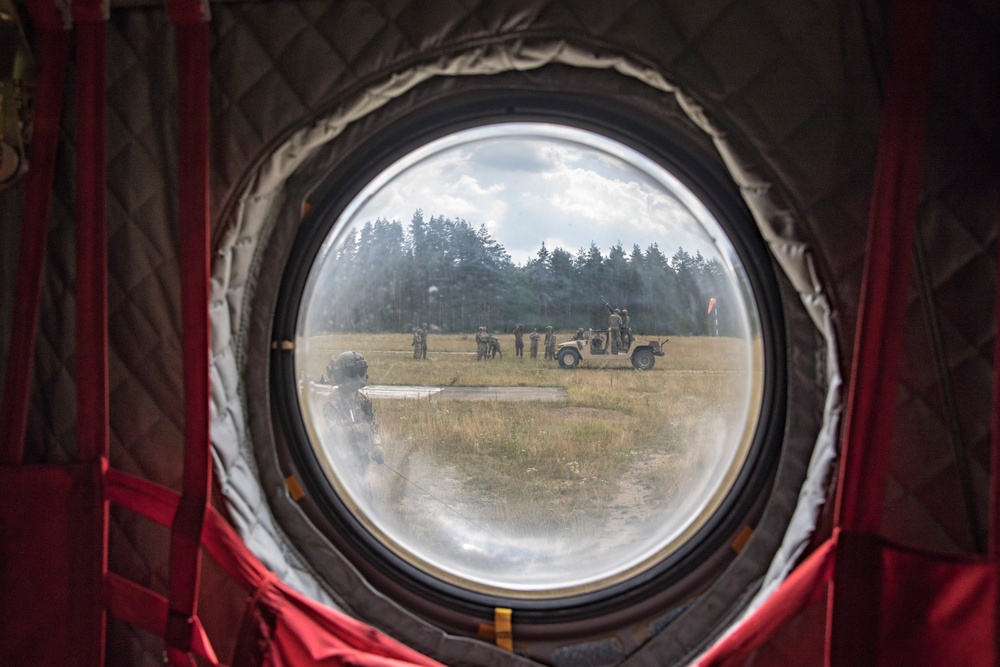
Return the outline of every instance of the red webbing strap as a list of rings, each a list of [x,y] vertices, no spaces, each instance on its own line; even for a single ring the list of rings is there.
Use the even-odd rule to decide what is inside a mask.
[[[129,509],[159,525],[171,526],[177,513],[180,502],[180,496],[173,490],[145,479],[133,476],[115,469],[109,469],[106,476],[107,495],[110,502]],[[115,617],[144,629],[159,636],[166,637],[169,615],[167,599],[114,573],[108,573],[105,578],[105,598],[108,609]],[[191,625],[191,643],[188,650],[215,665],[219,663],[216,654],[199,619],[193,615]]]
[[[996,570],[995,578],[996,582],[993,637],[995,653],[1000,659],[1000,253],[996,263],[997,281],[995,298],[996,302],[994,325],[994,371],[991,442],[991,469],[990,474],[991,488],[989,556]],[[1000,244],[998,244],[998,254],[1000,251]]]
[[[833,600],[828,642],[828,659],[833,666],[871,664],[879,607],[872,592],[880,590],[880,560],[873,536],[880,532],[895,415],[901,344],[921,179],[932,69],[936,6],[934,0],[894,0],[890,5],[889,37],[890,67],[882,114],[865,265],[859,310],[835,510],[835,523],[842,531],[837,562],[851,563],[853,567],[835,567]]]
[[[179,503],[179,495],[171,489],[148,480],[131,475],[111,467],[106,474],[107,495],[110,502],[126,508],[160,525],[169,527],[172,523]]]
[[[864,536],[872,541],[882,574],[878,588],[868,591],[868,602],[884,601],[891,613],[879,615],[874,640],[859,663],[890,667],[913,665],[992,667],[997,664],[992,644],[983,640],[992,632],[995,601],[995,564],[980,557],[964,558],[910,550],[874,537]],[[833,537],[811,554],[758,610],[697,661],[698,667],[733,667],[750,664],[760,665],[783,664],[819,665],[824,663],[821,640],[824,616],[817,614],[819,604],[828,609],[823,593],[835,569],[859,566],[843,558],[843,534],[835,530]]]
[[[163,636],[166,630],[168,614],[168,604],[167,599],[131,581],[113,573],[109,573],[105,579],[105,594],[110,612],[117,617],[158,636]],[[200,621],[195,617],[193,621],[191,651],[206,660],[212,665],[219,665],[219,660]]]
[[[107,460],[109,455],[109,403],[106,186],[105,149],[106,70],[105,66],[107,6],[100,0],[73,0],[71,7],[75,35],[77,119],[76,174],[77,263],[75,305],[75,374],[78,460],[82,461]],[[103,509],[100,542],[85,546],[94,553],[93,567],[104,577],[108,569],[108,505],[105,499],[105,484],[101,477],[95,490]],[[98,640],[103,650],[106,628],[106,612],[102,605]],[[103,657],[96,664],[103,664]]]
[[[108,456],[109,436],[107,251],[105,143],[106,139],[105,120],[105,53],[107,8],[101,0],[72,0],[72,10],[76,39],[77,83],[76,211],[77,223],[77,268],[75,317],[76,353],[76,405],[78,458],[83,461]]]
[[[210,507],[203,534],[205,551],[228,576],[249,594],[243,621],[244,629],[262,625],[262,633],[241,634],[234,652],[239,656],[253,655],[250,664],[294,667],[315,664],[341,664],[402,667],[406,666],[441,667],[439,663],[388,637],[360,621],[305,598],[278,580],[249,550],[218,510]],[[180,501],[176,491],[113,469],[107,473],[108,496],[111,501],[164,526],[170,526]],[[109,609],[119,618],[159,634],[166,603],[155,594],[111,574],[105,587]],[[216,655],[195,617],[194,623],[195,637],[192,651],[201,656]]]
[[[901,341],[912,258],[912,247],[921,179],[932,64],[935,0],[895,0],[891,5],[890,38],[890,72],[883,109],[866,254],[857,325],[850,386],[847,399],[845,426],[836,512],[837,524],[844,530],[875,534],[880,531],[890,444],[894,423]]]
[[[22,462],[26,428],[42,276],[47,239],[49,211],[65,79],[68,62],[70,39],[62,18],[52,0],[36,0],[28,4],[30,17],[41,38],[40,68],[32,142],[30,148],[30,167],[26,178],[25,195],[19,254],[19,262],[12,318],[11,344],[8,350],[2,408],[0,412],[0,464],[16,465]]]
[[[249,553],[239,537],[216,509],[210,508],[207,519],[208,523],[203,536],[205,549],[227,574],[249,591],[256,591],[274,576],[252,556],[244,558],[236,554]],[[108,496],[110,501],[160,525],[171,526],[180,502],[179,494],[170,488],[111,468],[107,475]]]
[[[168,0],[167,8],[175,24],[178,77],[179,198],[185,412],[185,445],[181,500],[171,528],[171,538],[168,615],[165,636],[166,656],[172,665],[194,665],[189,653],[196,619],[201,567],[200,549],[205,516],[209,506],[212,477],[209,432],[209,361],[210,349],[208,314],[209,286],[209,195],[208,150],[209,78],[207,5],[194,0]]]
[[[103,577],[99,547],[106,524],[106,506],[103,502],[101,481],[107,463],[102,459],[79,463],[0,466],[0,629],[0,665],[73,665],[77,667],[98,667],[104,664],[103,630],[105,618],[102,596]]]
[[[832,576],[838,536],[836,531],[833,536],[814,551],[794,570],[774,593],[749,617],[697,661],[698,667],[716,667],[724,665],[739,664],[762,645],[781,627],[800,614],[803,609],[814,603],[825,594]]]

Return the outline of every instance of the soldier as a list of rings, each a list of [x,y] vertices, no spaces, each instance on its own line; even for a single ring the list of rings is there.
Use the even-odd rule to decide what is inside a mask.
[[[556,337],[552,327],[548,326],[546,330],[545,338],[544,342],[545,346],[545,360],[551,359],[554,360],[556,357],[555,348],[556,350]]]
[[[485,326],[480,326],[476,335],[477,351],[477,361],[479,361],[486,357],[488,350],[490,336],[487,332]]]
[[[501,359],[503,355],[501,348],[500,340],[494,335],[489,336],[488,349],[490,358],[494,358],[499,355]]]
[[[330,361],[327,367],[327,374],[333,384],[323,407],[325,420],[334,438],[335,446],[346,449],[344,458],[347,462],[347,467],[359,480],[363,480],[372,462],[383,464],[384,457],[380,438],[373,420],[374,413],[370,399],[359,391],[368,383],[368,366],[363,356],[353,351],[346,351]]]
[[[419,327],[414,329],[413,334],[411,345],[413,348],[413,359],[421,359],[421,332]]]
[[[515,356],[523,358],[523,327],[521,323],[517,323],[513,331],[515,342],[514,344],[515,348]]]
[[[591,347],[592,353],[596,354],[605,352],[603,351],[604,340],[600,334],[601,333],[593,333],[591,340]]]
[[[573,340],[584,340],[586,337],[586,335],[583,328],[578,328],[574,335]]]
[[[418,358],[422,359],[426,359],[427,351],[427,342],[429,331],[428,323],[422,323],[418,330],[420,333],[420,354]]]
[[[612,354],[617,354],[621,345],[621,326],[622,320],[619,309],[614,309],[609,316],[609,333],[611,350]]]
[[[530,339],[530,359],[537,359],[538,350],[540,334],[539,335],[538,331],[535,327],[529,337]]]
[[[627,309],[622,309],[621,313],[622,323],[621,327],[623,348],[627,349],[630,347],[632,340],[632,336],[630,326],[630,320]]]

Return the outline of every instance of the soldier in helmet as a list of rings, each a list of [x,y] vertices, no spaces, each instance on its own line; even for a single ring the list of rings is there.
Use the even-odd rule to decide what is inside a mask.
[[[411,345],[413,348],[413,359],[420,359],[421,357],[420,348],[421,350],[421,332],[419,326],[413,330],[413,335]]]
[[[622,345],[621,334],[621,328],[622,320],[620,310],[616,308],[609,315],[609,331],[611,354],[617,354]]]
[[[621,331],[622,345],[626,350],[630,347],[632,340],[632,336],[630,326],[630,320],[627,309],[621,309],[621,320],[622,318]]]
[[[530,359],[536,359],[538,354],[538,350],[540,334],[538,332],[537,327],[533,328],[533,332],[529,335],[530,343]]]
[[[524,329],[522,323],[517,323],[513,330],[514,340],[515,356],[523,358],[523,349],[524,345],[523,340]]]
[[[545,354],[544,358],[547,360],[550,359],[555,360],[556,356],[556,337],[552,327],[547,326],[544,343],[545,347]]]
[[[498,337],[490,334],[488,344],[488,353],[490,358],[494,358],[498,356],[503,359],[503,354],[501,348],[501,343]]]
[[[334,438],[334,444],[342,454],[349,470],[361,481],[372,462],[383,464],[384,457],[380,438],[373,420],[374,412],[370,399],[360,391],[368,382],[368,366],[364,356],[352,351],[346,351],[328,361],[327,375],[332,383],[323,411],[325,420]]]
[[[490,336],[485,326],[480,326],[476,334],[477,352],[477,361],[483,360],[487,356],[489,349],[489,342]]]
[[[427,351],[427,343],[429,328],[427,323],[422,323],[420,327],[418,327],[417,331],[419,335],[419,342],[417,346],[415,346],[415,358],[420,359],[426,359]]]

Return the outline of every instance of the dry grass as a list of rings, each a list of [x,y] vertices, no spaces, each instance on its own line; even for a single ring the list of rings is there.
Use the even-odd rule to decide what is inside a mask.
[[[746,440],[746,415],[760,398],[760,345],[727,338],[675,338],[665,345],[666,356],[657,358],[654,370],[580,368],[567,372],[551,361],[514,358],[512,336],[503,337],[504,358],[477,363],[472,335],[430,335],[427,361],[413,360],[407,334],[320,336],[310,341],[307,375],[314,380],[322,374],[329,356],[350,348],[364,355],[369,363],[370,385],[565,387],[566,402],[456,401],[417,399],[375,399],[376,420],[384,443],[386,463],[396,472],[384,471],[377,480],[379,503],[411,532],[426,532],[421,516],[450,511],[508,534],[529,535],[555,531],[566,534],[614,525],[617,516],[640,523],[683,497],[702,472],[735,455]],[[748,352],[756,361],[756,375],[750,371]],[[642,509],[622,510],[625,504],[638,504]]]

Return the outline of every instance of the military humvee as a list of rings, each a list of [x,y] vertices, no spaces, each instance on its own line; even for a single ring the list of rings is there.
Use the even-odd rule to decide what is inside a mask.
[[[620,348],[616,351],[611,349],[611,337],[608,330],[599,330],[589,329],[583,339],[568,341],[557,345],[556,358],[561,368],[568,369],[574,368],[582,361],[587,361],[591,365],[606,366],[631,364],[636,370],[649,370],[654,367],[655,357],[664,355],[661,342],[653,339],[647,343],[640,343],[633,338],[628,347]],[[664,343],[670,339],[664,339]]]

